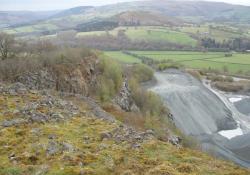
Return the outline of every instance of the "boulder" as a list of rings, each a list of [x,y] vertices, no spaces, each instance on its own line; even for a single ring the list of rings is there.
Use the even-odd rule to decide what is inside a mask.
[[[53,140],[52,140],[50,141],[49,141],[46,151],[46,152],[48,156],[52,156],[57,154],[61,152],[60,145],[60,144]]]
[[[33,112],[29,118],[29,121],[33,123],[45,123],[49,121],[49,117],[43,114],[44,113],[35,112],[34,114]]]

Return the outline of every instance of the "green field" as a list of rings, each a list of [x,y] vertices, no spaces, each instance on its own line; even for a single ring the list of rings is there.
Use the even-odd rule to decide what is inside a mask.
[[[123,52],[115,51],[111,52],[113,51],[109,52],[105,52],[105,55],[109,57],[117,60],[124,63],[139,63],[142,62],[138,59],[134,57],[121,53]]]
[[[223,71],[225,68],[231,73],[236,73],[241,72],[245,73],[250,72],[250,54],[241,54],[239,53],[235,54],[234,53],[232,57],[225,57],[225,54],[220,52],[206,52],[208,53],[199,52],[165,51],[130,51],[133,53],[137,53],[135,54],[158,60],[170,60],[174,62],[179,63],[189,68],[206,69],[214,69]],[[111,57],[120,61],[128,63],[138,63],[138,59],[131,56],[129,56],[120,52],[106,52],[105,54],[109,56],[113,56]]]
[[[111,31],[109,31],[109,34],[116,36],[119,30],[124,30],[128,38],[135,41],[142,40],[150,42],[166,42],[184,45],[193,46],[193,47],[197,45],[197,40],[194,39],[187,34],[183,32],[174,31],[169,28],[165,27],[164,27],[163,27],[143,26],[145,27],[119,27]],[[93,31],[91,32],[81,32],[77,34],[77,38],[78,37],[90,36],[95,35],[99,36],[105,34],[107,33],[104,31]]]
[[[223,42],[223,40],[227,40],[235,38],[239,38],[248,37],[249,39],[249,35],[247,29],[237,28],[230,26],[218,25],[220,24],[218,24],[209,23],[204,25],[198,26],[193,26],[183,27],[179,27],[178,30],[185,33],[190,34],[197,35],[195,36],[203,38],[205,37],[209,37],[214,39],[218,42]],[[213,28],[209,27],[210,25],[214,26]]]
[[[49,23],[40,23],[42,24],[32,25],[19,27],[11,29],[7,29],[2,32],[5,32],[11,34],[27,33],[38,32],[50,30],[56,30],[57,28],[58,27],[54,25]]]

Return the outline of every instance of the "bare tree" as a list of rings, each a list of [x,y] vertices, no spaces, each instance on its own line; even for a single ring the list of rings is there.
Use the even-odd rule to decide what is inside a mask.
[[[0,56],[2,60],[4,60],[10,57],[14,52],[15,39],[13,35],[11,35],[4,33],[0,33]]]

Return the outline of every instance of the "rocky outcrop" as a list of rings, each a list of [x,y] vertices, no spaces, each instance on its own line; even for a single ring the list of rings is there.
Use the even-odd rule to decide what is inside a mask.
[[[141,144],[145,141],[147,140],[154,139],[154,133],[152,130],[148,130],[144,132],[139,132],[130,127],[129,127],[125,125],[121,125],[117,128],[116,128],[110,132],[105,132],[100,134],[100,139],[103,140],[107,140],[112,139],[117,143],[121,143],[126,141],[126,142],[130,143],[132,149],[135,149],[140,148]]]
[[[96,68],[97,60],[96,58],[89,58],[84,60],[78,64],[58,64],[48,67],[43,68],[42,70],[38,70],[34,72],[28,72],[17,77],[16,81],[24,84],[28,89],[39,90],[48,89],[52,89],[63,92],[74,93],[88,95],[90,91],[89,89],[95,85],[96,81],[96,76],[97,72]]]
[[[134,112],[138,112],[140,111],[139,109],[134,102],[132,96],[131,91],[128,84],[128,80],[126,79],[125,79],[122,85],[121,89],[119,93],[115,98],[113,101],[117,104],[125,111],[130,112],[130,111]]]
[[[39,70],[36,72],[28,72],[24,74],[19,76],[16,81],[23,83],[27,88],[35,90],[36,88],[37,90],[44,89],[51,89],[55,88],[56,82],[55,83],[55,78],[51,72],[47,69],[42,69],[44,70]]]
[[[0,127],[9,127],[22,125],[27,124],[36,123],[40,123],[42,124],[50,122],[59,122],[64,121],[73,117],[81,113],[82,111],[70,101],[66,101],[57,97],[51,95],[46,90],[46,93],[32,90],[28,90],[22,83],[17,83],[7,86],[0,86],[0,95],[18,97],[21,99],[27,95],[31,95],[37,98],[35,101],[29,101],[24,103],[24,106],[17,107],[14,112],[7,108],[5,108],[1,111],[3,115],[8,114],[12,114],[18,117],[15,118],[5,119],[0,123]]]

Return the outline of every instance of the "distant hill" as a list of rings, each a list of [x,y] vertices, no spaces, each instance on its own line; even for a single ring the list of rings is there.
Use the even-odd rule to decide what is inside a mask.
[[[12,26],[23,25],[27,23],[36,22],[34,21],[42,20],[46,19],[59,12],[57,11],[45,11],[41,12],[23,11],[0,11],[0,29],[3,28]]]
[[[5,27],[9,27],[6,32],[13,33],[19,35],[47,33],[54,33],[63,30],[79,29],[83,31],[95,29],[95,27],[102,29],[102,24],[107,25],[112,24],[111,28],[116,25],[116,21],[121,25],[133,25],[138,22],[142,25],[179,25],[185,22],[194,23],[207,22],[207,21],[220,23],[225,22],[250,24],[250,7],[217,2],[197,1],[184,1],[162,0],[151,0],[149,1],[141,1],[121,3],[96,7],[84,6],[77,7],[55,13],[56,12],[44,12],[34,13],[29,12],[23,13],[19,12],[13,13],[12,12],[0,13],[0,26]],[[87,25],[91,25],[91,27],[85,26]],[[16,25],[14,26],[10,27],[11,25]],[[18,26],[15,24],[22,25]],[[27,26],[27,22],[29,22]]]
[[[108,12],[117,11],[121,11],[126,9],[131,10],[141,10],[161,13],[165,15],[170,16],[178,17],[184,19],[189,19],[196,22],[198,21],[209,21],[213,20],[220,21],[225,21],[225,20],[233,22],[243,22],[250,23],[250,7],[248,6],[235,5],[224,3],[219,2],[197,1],[188,1],[158,0],[152,0],[150,1],[143,1],[122,3],[113,5],[104,6],[99,10]]]
[[[122,26],[140,25],[145,26],[176,26],[182,24],[182,21],[173,17],[168,17],[158,13],[149,12],[145,11],[126,11],[114,16],[113,19],[115,20]]]
[[[87,11],[88,10],[94,8],[91,6],[80,6],[78,7],[77,7],[65,10],[58,13],[51,17],[51,18],[55,18],[66,17],[72,15],[82,14],[83,13]]]

